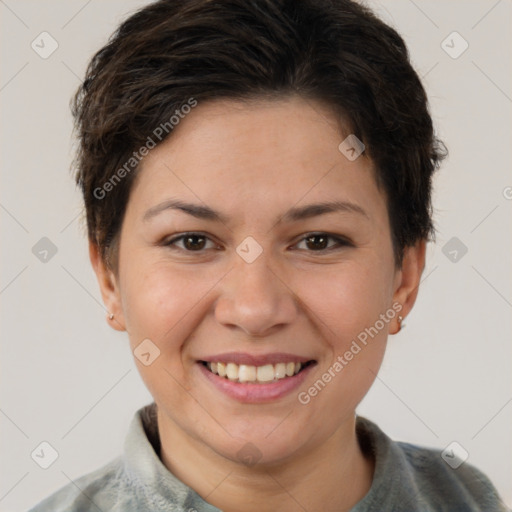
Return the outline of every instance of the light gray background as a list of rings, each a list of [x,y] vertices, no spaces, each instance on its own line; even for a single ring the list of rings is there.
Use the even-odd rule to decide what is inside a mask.
[[[68,102],[83,75],[87,61],[128,13],[148,2],[132,0],[52,1],[0,0],[1,36],[1,171],[0,218],[2,234],[2,270],[0,278],[2,334],[0,431],[1,435],[0,511],[25,510],[53,491],[119,455],[129,422],[137,408],[151,401],[133,363],[126,334],[114,332],[107,325],[98,287],[88,260],[85,232],[80,222],[81,201],[69,172],[73,152]],[[435,201],[438,242],[428,248],[428,262],[417,303],[401,334],[391,337],[382,371],[359,410],[393,438],[442,449],[456,439],[469,453],[468,461],[482,469],[496,485],[508,505],[512,505],[512,456],[511,231],[512,187],[511,162],[511,1],[452,1],[396,0],[370,3],[384,19],[396,27],[408,43],[414,64],[425,81],[439,133],[452,153],[436,179]],[[48,470],[41,469],[29,455],[44,440],[56,448],[60,456]],[[42,31],[48,31],[60,46],[48,59],[43,59],[31,49],[31,43]],[[441,48],[441,42],[455,30],[469,43],[469,48],[455,60]],[[31,251],[41,237],[48,237],[58,248],[56,255],[43,264]],[[454,236],[466,245],[469,251],[455,264],[442,253],[443,246]]]

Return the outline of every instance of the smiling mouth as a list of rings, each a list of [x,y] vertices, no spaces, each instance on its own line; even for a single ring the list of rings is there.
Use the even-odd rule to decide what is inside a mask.
[[[272,364],[267,364],[260,366],[246,365],[242,364],[240,365],[230,362],[214,362],[200,361],[210,372],[231,382],[253,384],[266,384],[289,378],[294,376],[301,372],[309,366],[316,363],[313,359],[304,363],[296,362],[292,362]]]

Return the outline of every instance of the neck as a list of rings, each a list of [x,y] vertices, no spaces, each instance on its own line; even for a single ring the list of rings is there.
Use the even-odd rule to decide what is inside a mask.
[[[284,462],[248,467],[221,456],[199,441],[190,437],[158,409],[158,422],[161,444],[160,458],[165,466],[180,480],[199,494],[207,502],[226,512],[259,512],[263,509],[287,512],[301,510],[348,511],[365,496],[370,489],[374,470],[374,461],[365,457],[360,448],[355,431],[355,418],[346,421],[324,442]]]

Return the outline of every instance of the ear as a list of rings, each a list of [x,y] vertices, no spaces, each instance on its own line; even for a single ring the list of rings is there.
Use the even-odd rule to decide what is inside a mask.
[[[398,320],[398,315],[405,319],[413,307],[417,297],[421,276],[425,266],[426,244],[426,240],[422,239],[413,246],[406,247],[404,251],[404,255],[401,269],[396,272],[394,290],[393,303],[401,303],[402,309],[396,317],[390,329],[390,334],[395,334],[400,331],[400,323]]]
[[[108,311],[107,316],[107,321],[112,328],[118,331],[124,331],[126,330],[119,288],[118,281],[112,270],[108,269],[101,257],[99,249],[96,243],[89,241],[89,255],[92,266],[97,278],[104,303]],[[113,318],[109,317],[113,314]]]

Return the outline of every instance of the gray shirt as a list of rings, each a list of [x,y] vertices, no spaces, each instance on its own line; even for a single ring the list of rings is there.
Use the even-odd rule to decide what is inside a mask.
[[[477,512],[504,512],[508,510],[487,477],[474,467],[466,462],[454,470],[442,459],[440,451],[391,440],[372,422],[358,415],[356,425],[358,439],[364,452],[371,453],[375,460],[375,472],[370,491],[350,512]],[[130,426],[125,442],[123,454],[103,467],[78,479],[62,488],[33,508],[29,512],[141,512],[145,511],[164,512],[220,512],[217,508],[204,501],[197,493],[175,477],[163,464],[159,458],[160,446],[156,416],[156,405],[152,403],[137,412]]]

